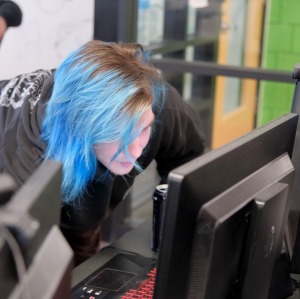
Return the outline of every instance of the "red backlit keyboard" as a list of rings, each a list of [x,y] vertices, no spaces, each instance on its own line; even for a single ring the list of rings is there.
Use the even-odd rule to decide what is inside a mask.
[[[156,271],[156,268],[154,268],[147,274],[148,278],[143,281],[139,286],[137,289],[131,289],[124,294],[126,295],[121,296],[121,299],[152,299],[153,297],[154,287]]]

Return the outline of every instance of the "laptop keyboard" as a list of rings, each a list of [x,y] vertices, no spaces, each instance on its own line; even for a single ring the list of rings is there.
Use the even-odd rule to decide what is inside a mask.
[[[72,288],[71,294],[71,299],[80,299],[84,298],[89,299],[138,299],[148,299],[153,298],[153,294],[156,271],[156,263],[154,259],[145,257],[138,255],[118,254],[105,264],[80,282],[79,284]]]
[[[153,297],[154,287],[156,271],[156,268],[154,268],[147,274],[148,278],[141,283],[137,289],[131,289],[126,292],[125,295],[122,296],[121,299],[152,299]]]

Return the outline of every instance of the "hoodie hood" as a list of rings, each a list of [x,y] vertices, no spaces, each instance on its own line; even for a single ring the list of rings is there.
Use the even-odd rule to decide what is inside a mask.
[[[51,93],[53,82],[53,71],[47,70],[38,70],[31,73],[21,75],[5,82],[0,91],[0,171],[9,173],[15,180],[19,186],[26,181],[31,174],[35,171],[42,162],[45,145],[40,137],[41,129],[41,123],[47,102]]]

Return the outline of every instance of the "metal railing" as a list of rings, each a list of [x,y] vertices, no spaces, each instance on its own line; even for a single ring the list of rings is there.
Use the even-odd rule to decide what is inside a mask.
[[[258,80],[263,80],[281,82],[290,83],[294,84],[291,72],[275,70],[270,70],[259,68],[242,67],[238,66],[226,65],[222,65],[210,62],[199,61],[195,61],[191,62],[178,59],[168,58],[152,58],[151,61],[155,67],[164,71],[189,72],[195,74],[199,74],[213,76],[221,76],[241,78],[245,78]]]

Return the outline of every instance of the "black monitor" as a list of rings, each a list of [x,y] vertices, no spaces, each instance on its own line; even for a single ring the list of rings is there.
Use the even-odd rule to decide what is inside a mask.
[[[12,179],[8,174],[1,174],[1,178],[5,179],[0,185],[0,196],[2,204],[0,206],[0,287],[1,298],[41,298],[45,299],[66,298],[70,296],[71,275],[73,255],[72,251],[59,229],[61,202],[61,180],[62,172],[60,163],[46,160],[37,170],[17,191]]]
[[[172,171],[168,179],[169,188],[165,205],[160,246],[159,250],[154,298],[209,298],[267,298],[274,264],[281,251],[288,221],[289,206],[291,201],[290,193],[294,178],[294,169],[291,159],[298,119],[298,115],[292,113],[283,116],[218,149],[212,151]]]
[[[292,272],[300,274],[300,223],[299,219],[300,209],[300,184],[294,184],[293,193],[293,200],[291,208],[291,219],[289,227],[290,231],[291,239],[291,245],[292,245],[289,249],[292,261]],[[293,79],[296,79],[296,81],[293,98],[291,112],[298,114],[300,114],[300,64],[296,62],[293,72]],[[298,122],[298,127],[297,131],[296,136],[292,160],[296,170],[295,175],[295,181],[299,183],[300,177],[300,122]]]

